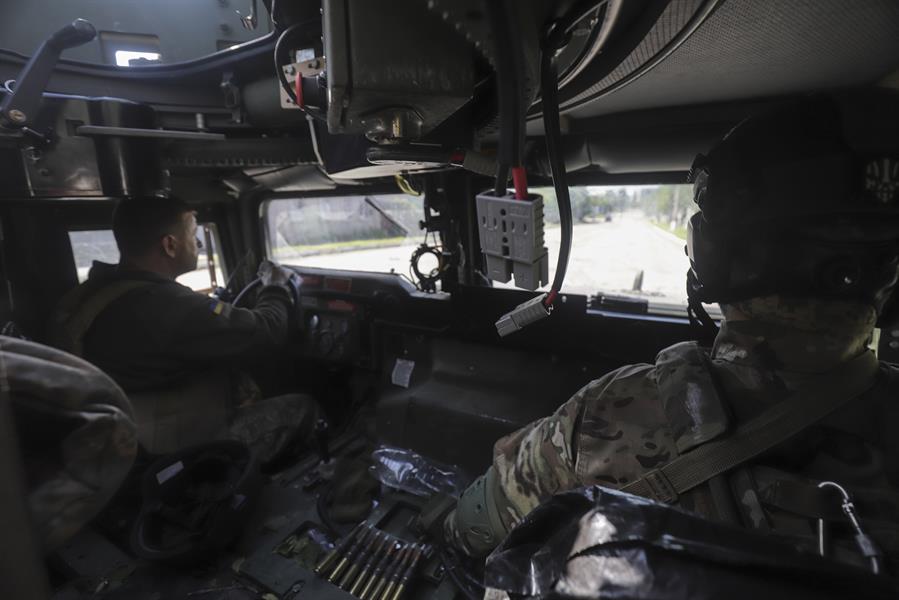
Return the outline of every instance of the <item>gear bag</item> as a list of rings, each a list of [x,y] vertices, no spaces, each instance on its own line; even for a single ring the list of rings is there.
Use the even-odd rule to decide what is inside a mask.
[[[873,600],[899,597],[898,582],[803,552],[773,536],[713,522],[673,507],[628,494],[594,486],[558,494],[534,510],[488,558],[485,572],[486,598],[603,598],[671,600],[751,599],[782,600],[863,598]]]

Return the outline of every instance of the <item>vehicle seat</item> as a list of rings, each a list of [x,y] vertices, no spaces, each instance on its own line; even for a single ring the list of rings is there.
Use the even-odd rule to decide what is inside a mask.
[[[27,502],[42,550],[46,553],[60,546],[98,513],[118,489],[132,466],[137,452],[137,435],[130,402],[116,383],[96,367],[77,357],[37,343],[0,335],[0,394],[9,394],[11,410],[25,471]]]
[[[187,447],[216,439],[226,427],[232,403],[231,392],[231,380],[228,373],[217,371],[206,371],[194,375],[178,384],[164,388],[128,393],[133,406],[138,438],[141,446],[151,454],[167,454]]]
[[[190,446],[225,439],[240,441],[248,446],[262,465],[272,462],[298,446],[308,446],[314,437],[314,426],[320,414],[319,404],[311,397],[303,394],[289,394],[263,399],[257,388],[251,398],[236,397],[234,377],[242,377],[239,373],[214,370],[196,374],[175,386],[138,392],[130,392],[129,397],[133,405],[140,444],[151,454],[165,454],[179,451]]]

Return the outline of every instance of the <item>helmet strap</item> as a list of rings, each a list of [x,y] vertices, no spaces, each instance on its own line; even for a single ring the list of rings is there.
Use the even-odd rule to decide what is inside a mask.
[[[698,328],[702,331],[702,335],[708,335],[710,338],[716,336],[719,330],[717,323],[712,319],[698,299],[691,295],[688,299],[688,303],[687,312],[691,325]]]

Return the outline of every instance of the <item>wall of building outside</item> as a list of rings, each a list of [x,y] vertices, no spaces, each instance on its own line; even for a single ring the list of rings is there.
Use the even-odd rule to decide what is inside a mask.
[[[162,63],[171,63],[194,59],[211,54],[219,50],[223,42],[243,43],[264,36],[270,32],[271,26],[268,14],[261,0],[257,0],[258,14],[258,25],[256,30],[245,30],[236,11],[244,15],[249,15],[252,0],[30,0],[15,2],[15,7],[9,7],[0,21],[0,47],[30,56],[49,35],[77,18],[87,19],[101,32],[124,34],[139,34],[157,36]],[[62,58],[93,63],[110,64],[99,37],[87,45],[67,50]]]

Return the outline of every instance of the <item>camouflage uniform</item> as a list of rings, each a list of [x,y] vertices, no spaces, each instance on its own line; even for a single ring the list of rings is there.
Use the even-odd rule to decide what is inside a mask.
[[[464,506],[450,514],[445,523],[446,538],[471,555],[486,554],[520,519],[556,492],[592,484],[620,488],[696,446],[726,433],[731,421],[745,421],[786,397],[805,382],[866,351],[876,320],[875,309],[840,301],[799,301],[773,296],[722,306],[726,319],[710,353],[689,342],[663,349],[654,364],[624,366],[586,385],[552,415],[531,424],[495,443],[493,467],[471,487],[485,486],[486,509],[494,515],[492,536],[457,514]],[[759,500],[759,483],[771,483],[771,467],[813,480],[832,479],[851,485],[893,488],[899,481],[891,424],[899,426],[899,417],[885,392],[887,382],[879,380],[870,391],[801,435],[759,458],[752,468],[739,468],[727,476],[743,525],[788,530],[800,537],[810,525],[807,519],[785,526],[780,514]],[[680,497],[680,506],[723,520],[706,485]],[[703,402],[703,383],[711,373],[727,405],[725,411]],[[694,425],[688,430],[678,426],[676,412],[686,409]]]

